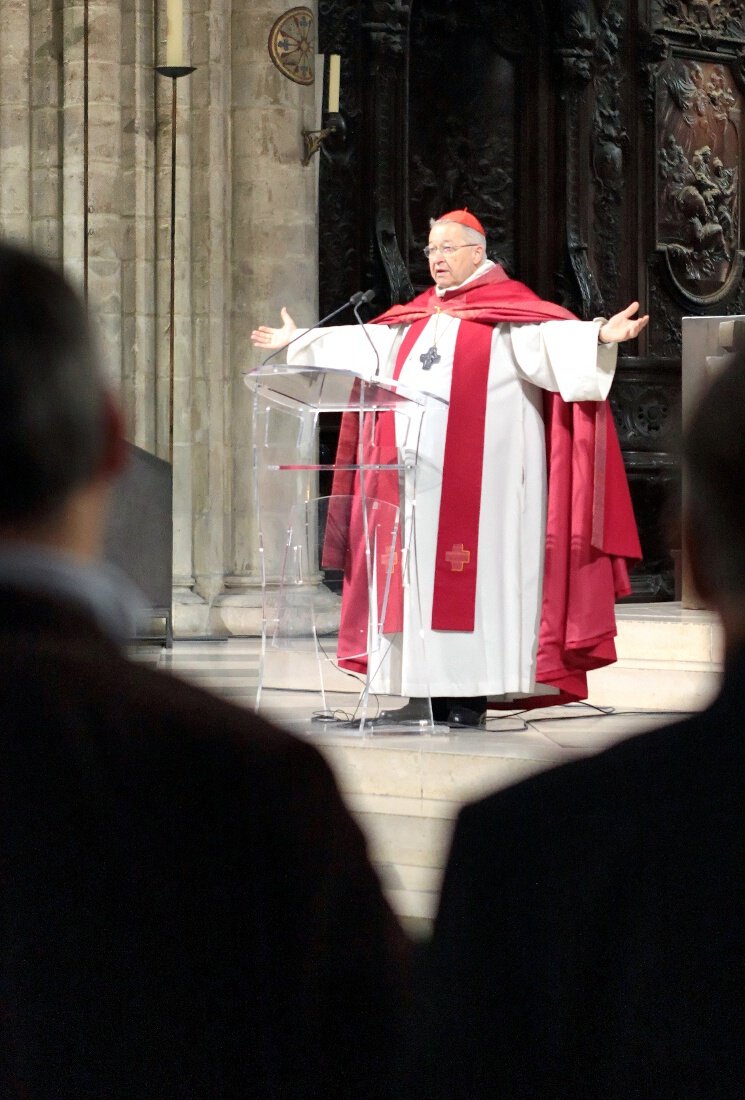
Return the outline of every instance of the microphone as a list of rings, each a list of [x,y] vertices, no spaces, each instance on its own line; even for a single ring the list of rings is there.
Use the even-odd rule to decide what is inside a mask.
[[[376,366],[372,377],[378,377],[380,369],[380,362],[379,355],[376,348],[360,315],[359,310],[360,305],[371,302],[375,296],[375,292],[370,289],[364,292],[357,292],[350,300],[353,304],[353,312],[358,324],[362,327],[364,334],[372,349],[376,362]]]
[[[375,294],[373,290],[369,289],[364,292],[359,291],[352,295],[349,301],[353,306],[357,307],[362,304],[371,302],[374,298]]]
[[[335,309],[309,327],[300,331],[282,347],[275,349],[261,362],[260,366],[264,366],[281,351],[285,350],[293,343],[312,330],[320,327],[350,306],[355,307],[355,313],[360,304],[371,301],[374,296],[374,291],[369,290],[365,292],[358,291],[340,306]],[[359,322],[363,322],[358,318]]]

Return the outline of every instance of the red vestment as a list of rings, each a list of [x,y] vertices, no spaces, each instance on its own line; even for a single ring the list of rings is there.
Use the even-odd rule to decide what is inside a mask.
[[[586,671],[615,661],[615,599],[630,592],[626,560],[642,557],[622,457],[608,401],[564,402],[557,393],[544,392],[548,485],[545,556],[536,681],[559,689],[562,700],[587,697]],[[438,309],[461,320],[454,360],[446,441],[438,544],[449,545],[447,525],[455,514],[462,527],[465,489],[477,495],[481,485],[466,486],[459,470],[467,453],[475,466],[483,447],[483,409],[491,339],[481,339],[479,328],[504,322],[533,323],[574,318],[568,310],[542,299],[497,266],[464,287],[437,296],[434,287],[407,304],[386,310],[374,323],[411,325],[397,356],[395,378],[425,323]],[[353,638],[366,637],[367,608],[366,569],[353,548],[360,522],[351,509],[348,546],[326,538],[324,565],[345,568],[345,584],[340,631],[340,656]],[[435,573],[432,629],[472,630],[476,573]],[[390,458],[395,449],[393,414],[379,414],[374,437],[365,440],[367,461]],[[336,462],[351,465],[357,458],[359,417],[349,413],[343,419]],[[400,577],[394,573],[381,614],[386,632],[400,630]],[[382,472],[367,487],[367,495],[396,504],[398,496],[397,474]],[[353,496],[355,471],[343,470],[335,475],[333,493]],[[475,530],[471,545],[477,545],[479,496],[468,502]],[[364,659],[341,663],[364,670]],[[556,702],[556,695],[535,702]]]

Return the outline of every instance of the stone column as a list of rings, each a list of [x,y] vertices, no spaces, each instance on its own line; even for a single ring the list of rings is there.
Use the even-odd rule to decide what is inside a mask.
[[[120,6],[104,0],[88,0],[89,43],[88,50],[87,88],[84,87],[83,59],[76,54],[66,62],[66,78],[75,97],[68,118],[76,121],[79,114],[77,88],[87,97],[88,122],[87,143],[87,194],[83,190],[83,178],[75,179],[73,164],[66,174],[66,197],[74,207],[87,201],[87,272],[89,300],[98,323],[105,368],[112,383],[120,387],[123,369],[122,322],[122,267],[129,259],[131,236],[123,211],[122,148],[122,78],[126,71],[121,54],[122,32],[122,12]]]
[[[213,622],[236,634],[261,632],[261,573],[254,487],[251,397],[241,373],[260,362],[250,343],[250,331],[259,323],[279,323],[280,306],[288,304],[298,324],[311,324],[317,315],[317,163],[303,167],[302,128],[317,128],[314,86],[303,86],[288,79],[272,63],[266,46],[272,24],[288,8],[278,0],[261,0],[251,5],[234,2],[232,18],[232,258],[231,375],[230,379],[232,464],[231,519],[225,594],[214,600]],[[271,582],[278,578],[284,540],[281,525],[273,530],[264,551],[267,574]],[[288,512],[297,486],[277,483]],[[289,448],[293,428],[287,427]]]
[[[317,127],[316,89],[291,82],[274,67],[267,52],[268,30],[286,8],[276,0],[191,0],[186,6],[187,58],[198,70],[178,82],[174,430],[174,622],[178,633],[258,630],[261,605],[257,525],[252,480],[251,398],[241,373],[257,362],[248,337],[256,322],[278,318],[280,305],[290,303],[300,324],[313,322],[317,312],[317,159],[303,168],[301,129]],[[84,0],[0,0],[0,230],[61,260],[75,282],[88,288],[91,306],[100,325],[107,375],[120,388],[128,439],[147,450],[169,458],[169,345],[171,146],[171,82],[153,71],[164,58],[166,0],[88,0],[87,74]],[[266,556],[270,578],[277,580],[283,532],[273,532]],[[289,506],[298,488],[286,481],[281,491]]]
[[[31,13],[25,0],[0,0],[0,100],[0,216],[4,236],[21,241],[28,240],[31,222],[30,183],[31,154],[29,116],[30,109],[29,66],[30,45],[32,41],[30,22],[33,26],[33,40],[35,44],[45,47],[51,57],[53,36],[51,15],[44,16],[36,3]]]
[[[153,65],[154,20],[152,0],[124,0],[122,14],[121,200],[127,249],[122,261],[122,344],[121,393],[127,439],[153,454],[156,450],[155,397],[156,331],[155,296],[155,103],[155,75]]]
[[[184,440],[189,439],[191,478],[191,523],[193,591],[202,604],[192,604],[188,613],[183,600],[175,608],[176,630],[207,630],[209,606],[214,596],[222,591],[225,566],[225,540],[229,516],[228,477],[229,451],[225,440],[229,406],[230,212],[230,0],[192,0],[191,13],[192,34],[191,63],[198,68],[190,78],[191,88],[191,332],[193,369],[189,415],[183,426]]]
[[[62,159],[60,167],[61,181],[61,231],[62,255],[66,272],[81,288],[86,283],[85,246],[84,184],[86,173],[84,58],[85,51],[84,7],[80,0],[73,0],[62,8],[62,106],[61,117]]]
[[[30,6],[31,28],[30,44],[29,69],[29,98],[23,106],[23,112],[14,113],[13,125],[26,125],[23,115],[29,109],[31,118],[30,197],[26,212],[30,215],[29,240],[35,248],[50,259],[59,259],[61,255],[61,202],[60,159],[61,155],[59,99],[59,65],[58,58],[62,28],[61,12],[45,0],[33,0]],[[8,64],[3,31],[8,29],[4,10],[0,19],[0,55],[3,59],[0,69],[0,84],[4,81]],[[4,117],[0,122],[0,140],[4,143],[7,132],[12,131]],[[3,215],[3,227],[6,234],[10,227]],[[11,44],[9,56],[13,57],[13,48]]]

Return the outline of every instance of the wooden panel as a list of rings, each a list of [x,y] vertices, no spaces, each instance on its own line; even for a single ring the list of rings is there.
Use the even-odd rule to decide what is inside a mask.
[[[677,533],[663,519],[679,489],[681,320],[685,314],[745,314],[741,243],[742,133],[744,6],[739,0],[638,0],[457,0],[319,0],[321,49],[343,52],[343,109],[351,128],[347,147],[321,165],[321,287],[324,310],[359,288],[376,288],[372,313],[428,284],[427,268],[421,256],[430,217],[466,204],[484,221],[491,253],[543,296],[565,303],[580,316],[609,315],[637,297],[653,319],[637,345],[624,346],[612,398],[642,537],[644,560],[634,579],[636,598],[671,599]]]

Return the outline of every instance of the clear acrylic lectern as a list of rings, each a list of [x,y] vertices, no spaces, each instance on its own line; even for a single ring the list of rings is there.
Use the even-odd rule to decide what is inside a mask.
[[[393,676],[395,639],[406,629],[404,590],[409,601],[418,599],[415,519],[418,437],[427,401],[443,399],[415,391],[391,380],[364,376],[355,370],[271,364],[246,373],[243,380],[254,393],[253,434],[253,466],[262,590],[262,638],[257,709],[268,709],[276,719],[304,732],[345,732],[359,734],[438,732],[427,696],[422,720],[403,723],[380,716],[405,704]],[[319,414],[341,411],[346,460],[331,463],[318,460]],[[427,668],[423,639],[418,631],[418,665]],[[332,490],[321,494],[319,485],[333,476]]]

